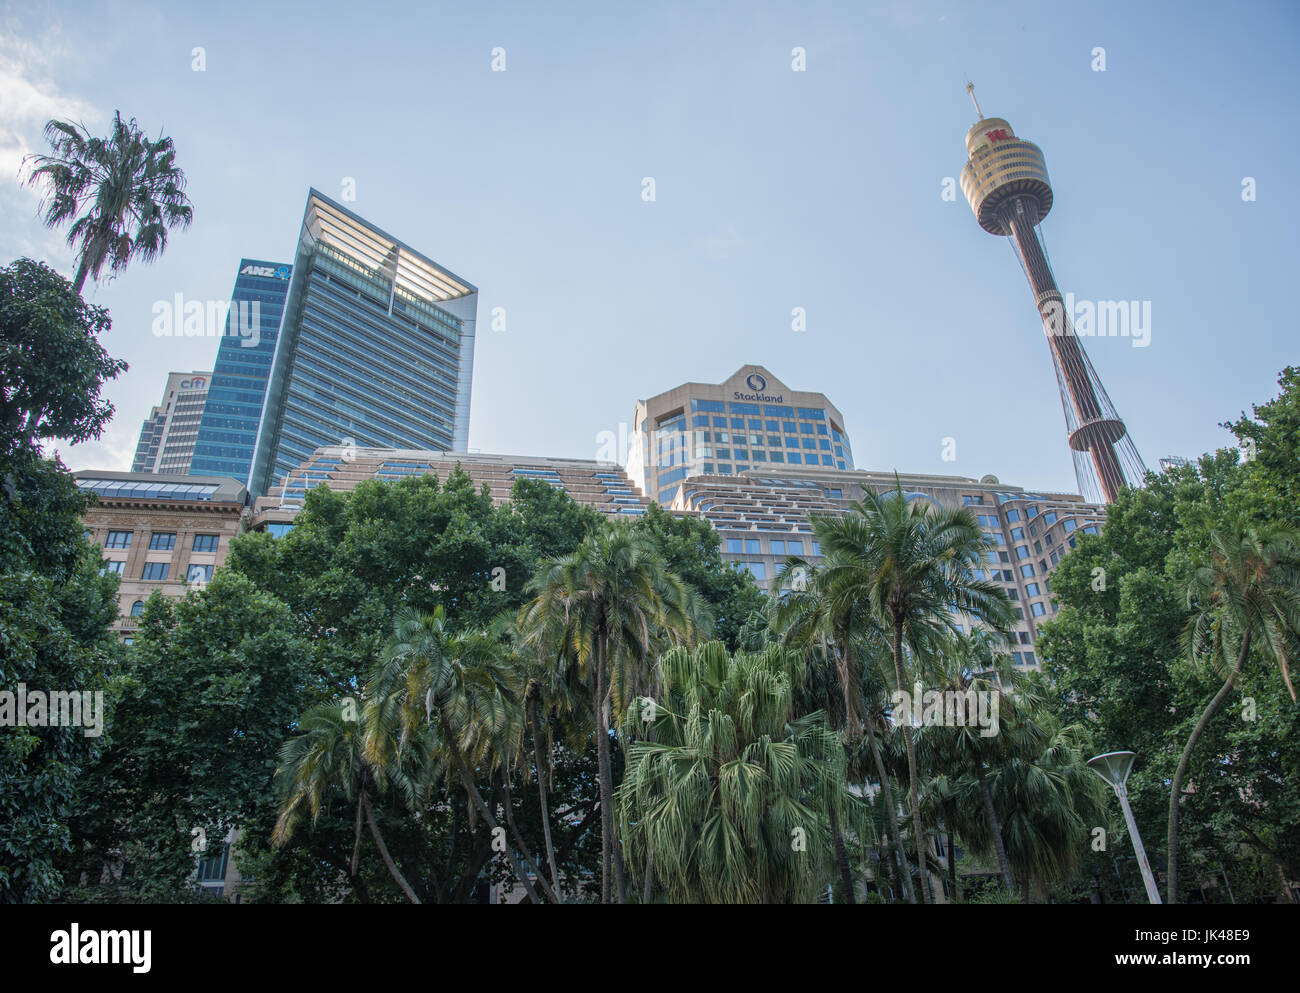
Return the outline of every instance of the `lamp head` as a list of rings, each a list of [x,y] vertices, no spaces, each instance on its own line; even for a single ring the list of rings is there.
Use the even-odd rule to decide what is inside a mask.
[[[1126,782],[1136,757],[1136,753],[1129,751],[1114,751],[1095,756],[1087,761],[1087,765],[1100,777],[1115,789],[1121,789]]]

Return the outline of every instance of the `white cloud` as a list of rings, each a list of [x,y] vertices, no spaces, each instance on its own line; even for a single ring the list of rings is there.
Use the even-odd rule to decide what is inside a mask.
[[[75,56],[61,44],[58,27],[44,27],[38,37],[26,33],[12,16],[0,26],[0,208],[13,219],[30,212],[31,225],[10,224],[0,247],[0,257],[26,255],[62,261],[70,256],[61,234],[44,230],[34,214],[42,192],[22,185],[24,156],[46,150],[42,132],[47,120],[57,118],[92,124],[101,117],[92,104],[76,96],[63,92],[54,77],[59,67]]]

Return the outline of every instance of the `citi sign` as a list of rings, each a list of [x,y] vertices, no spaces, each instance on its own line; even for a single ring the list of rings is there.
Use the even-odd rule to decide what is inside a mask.
[[[759,374],[751,374],[746,379],[746,385],[754,392],[748,393],[737,391],[732,392],[734,399],[746,401],[755,401],[779,403],[783,402],[783,394],[773,395],[765,394],[767,383],[764,377]]]
[[[181,381],[180,388],[184,390],[194,389],[199,390],[206,388],[206,378],[202,377],[195,377],[193,378]]]

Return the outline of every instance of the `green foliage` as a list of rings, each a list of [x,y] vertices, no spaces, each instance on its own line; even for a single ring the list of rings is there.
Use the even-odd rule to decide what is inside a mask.
[[[111,708],[112,686],[123,651],[107,630],[117,614],[117,577],[101,574],[100,554],[85,540],[79,516],[87,502],[61,464],[22,448],[1,459],[7,486],[0,496],[0,691],[56,691],[104,694],[104,709]],[[72,845],[70,824],[87,771],[106,745],[106,737],[87,737],[84,727],[4,727],[0,727],[0,902],[34,902],[54,899],[64,883],[58,860]]]
[[[721,558],[719,533],[702,517],[673,515],[665,511],[656,503],[652,503],[646,513],[633,523],[632,530],[650,540],[669,569],[699,593],[703,600],[711,606],[714,622],[713,636],[732,650],[738,648],[742,630],[751,619],[761,618],[766,598],[747,571],[729,567]]]
[[[676,647],[660,657],[656,668],[658,695],[635,700],[621,729],[628,742],[626,775],[617,795],[629,863],[652,874],[651,891],[674,903],[763,903],[812,902],[832,879],[830,816],[853,803],[847,791],[843,749],[821,713],[794,719],[793,688],[800,676],[798,659],[773,645],[759,655],[729,654],[721,643],[709,641],[692,652]]]
[[[220,569],[206,589],[175,601],[156,593],[145,605],[111,724],[111,746],[89,772],[79,800],[70,868],[83,885],[76,895],[83,900],[144,901],[183,899],[193,872],[195,829],[201,830],[210,854],[216,852],[229,831],[242,829],[252,816],[273,804],[271,785],[276,756],[308,697],[310,650],[285,606],[238,574]]]
[[[106,309],[86,304],[64,278],[42,263],[23,258],[0,270],[0,457],[14,457],[20,452],[34,453],[43,439],[63,438],[74,444],[99,436],[114,411],[113,405],[100,397],[102,385],[128,368],[125,362],[112,359],[97,340],[111,327]],[[15,485],[12,479],[5,479],[7,490]]]

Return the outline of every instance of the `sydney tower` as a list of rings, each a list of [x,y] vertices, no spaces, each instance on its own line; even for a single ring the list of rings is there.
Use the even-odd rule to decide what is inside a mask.
[[[962,189],[982,228],[991,234],[1007,236],[1012,242],[1033,291],[1052,356],[1081,494],[1089,499],[1113,502],[1123,486],[1140,487],[1146,475],[1146,468],[1082,346],[1059,291],[1038,226],[1052,208],[1053,194],[1041,149],[1036,145],[1016,137],[1006,119],[984,117],[975,101],[979,119],[966,135],[968,161],[961,174]],[[973,85],[966,86],[974,101]]]

